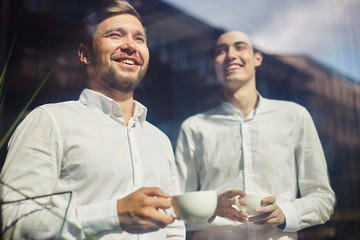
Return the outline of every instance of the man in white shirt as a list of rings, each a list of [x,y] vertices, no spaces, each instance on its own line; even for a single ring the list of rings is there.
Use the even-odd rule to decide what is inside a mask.
[[[214,58],[214,66],[217,77],[222,83],[223,101],[220,106],[205,112],[189,117],[182,125],[178,139],[175,158],[177,163],[182,191],[216,190],[219,194],[216,216],[209,220],[210,226],[202,230],[190,232],[193,239],[297,239],[296,232],[301,229],[326,222],[334,211],[335,195],[329,184],[326,162],[318,135],[311,117],[305,108],[293,102],[265,99],[257,92],[255,76],[256,68],[262,64],[262,54],[254,50],[247,35],[240,32],[228,32],[221,35],[217,40]],[[234,208],[236,195],[240,196],[238,204],[246,206],[247,202],[242,197],[249,193],[255,193],[265,196],[262,200],[263,206],[256,209],[258,215],[249,217],[248,213]],[[193,230],[193,226],[187,226],[188,230]]]
[[[176,168],[173,153],[169,139],[158,129],[146,121],[147,109],[133,98],[133,91],[141,81],[148,67],[149,55],[145,31],[139,15],[131,5],[121,0],[102,1],[87,18],[84,29],[86,37],[80,45],[78,51],[81,62],[85,65],[89,78],[89,88],[82,92],[79,100],[41,106],[31,112],[15,131],[10,141],[7,158],[1,173],[2,227],[1,239],[171,239],[185,239],[185,226],[164,211],[172,206],[169,194],[179,193]]]

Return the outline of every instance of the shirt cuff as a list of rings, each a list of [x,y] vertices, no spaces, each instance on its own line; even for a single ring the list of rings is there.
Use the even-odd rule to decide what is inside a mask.
[[[78,213],[81,219],[81,226],[85,234],[88,233],[95,235],[111,231],[112,232],[122,232],[119,221],[117,213],[117,199],[101,202],[78,207]]]
[[[286,225],[286,218],[285,218],[283,223],[277,226],[278,229],[283,230],[285,229]]]
[[[297,215],[296,210],[293,204],[289,202],[287,203],[278,204],[278,205],[284,214],[286,223],[283,229],[281,229],[285,232],[295,232],[298,230],[299,226],[299,218]]]

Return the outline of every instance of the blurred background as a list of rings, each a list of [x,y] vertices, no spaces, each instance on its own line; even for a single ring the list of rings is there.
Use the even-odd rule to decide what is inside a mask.
[[[263,65],[257,70],[257,87],[264,97],[294,101],[305,106],[311,113],[317,127],[326,155],[330,179],[337,196],[337,203],[334,215],[326,224],[306,229],[299,233],[300,239],[360,239],[360,58],[360,20],[358,14],[360,10],[360,1],[356,0],[275,0],[271,1],[259,0],[248,1],[232,0],[217,1],[213,0],[129,0],[140,13],[147,28],[150,63],[148,73],[136,93],[136,98],[148,108],[148,120],[164,131],[175,145],[180,124],[186,117],[218,105],[221,99],[220,86],[213,72],[211,63],[212,47],[219,33],[229,30],[238,30],[247,32],[255,45],[264,55]],[[33,94],[54,66],[54,70],[28,109],[28,112],[40,104],[77,99],[87,80],[84,68],[76,56],[82,16],[97,0],[0,0],[0,69],[8,68],[2,86],[0,116],[0,139],[4,136]],[[1,147],[0,166],[4,163],[7,139]]]

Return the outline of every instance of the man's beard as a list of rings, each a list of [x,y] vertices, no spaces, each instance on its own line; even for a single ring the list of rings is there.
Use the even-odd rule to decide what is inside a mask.
[[[140,70],[136,79],[125,78],[116,73],[116,70],[112,64],[110,67],[105,73],[102,77],[103,80],[110,88],[118,90],[125,93],[129,93],[132,92],[138,87],[142,80],[146,72],[147,68],[147,66],[142,66],[145,68]]]

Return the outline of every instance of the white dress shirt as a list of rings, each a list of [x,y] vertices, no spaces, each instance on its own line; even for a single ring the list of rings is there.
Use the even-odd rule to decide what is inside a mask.
[[[177,174],[172,148],[169,140],[161,131],[146,121],[146,108],[136,101],[133,116],[126,127],[121,109],[117,102],[99,93],[86,89],[82,93],[79,100],[41,106],[31,112],[16,130],[10,141],[7,158],[0,176],[2,181],[29,197],[33,197],[50,194],[51,196],[34,199],[43,206],[40,206],[31,200],[8,203],[25,197],[7,186],[1,185],[1,199],[6,202],[2,204],[3,223],[2,232],[4,239],[45,239],[57,236],[61,239],[137,239],[141,240],[166,239],[184,239],[185,232],[183,222],[176,221],[165,228],[155,232],[143,234],[129,234],[121,229],[117,214],[117,200],[144,186],[149,187],[159,187],[165,192],[171,194],[179,194]],[[66,213],[67,220],[62,228],[63,217]]]
[[[243,224],[220,217],[216,217],[210,228],[201,233],[203,238],[208,233],[210,239],[297,239],[295,231],[327,221],[332,213],[335,202],[335,195],[329,184],[326,162],[316,129],[309,113],[304,107],[292,102],[266,99],[259,95],[259,104],[245,119],[239,110],[232,107],[229,103],[223,102],[221,106],[191,117],[184,121],[180,131],[175,155],[178,168],[182,191],[215,190],[219,193],[232,189],[244,190],[248,193],[256,193],[266,196],[274,196],[286,218],[286,227],[283,231],[273,226],[257,226],[251,223]],[[298,191],[302,197],[297,198]]]

